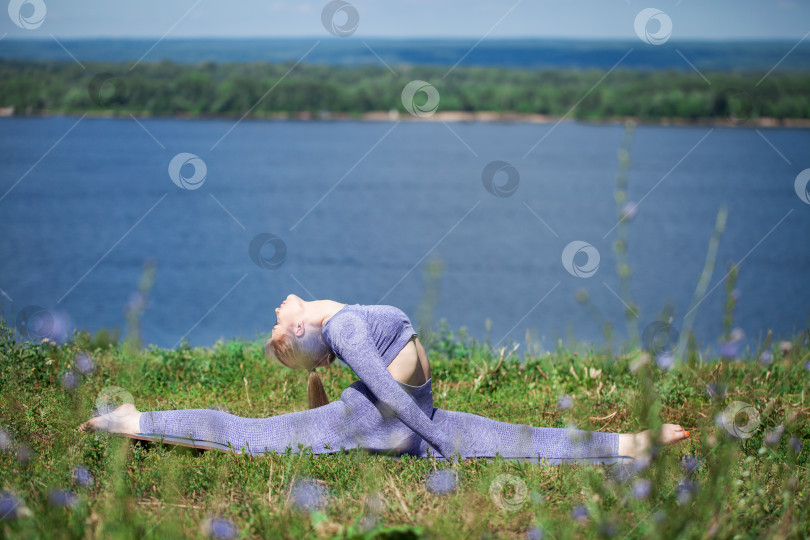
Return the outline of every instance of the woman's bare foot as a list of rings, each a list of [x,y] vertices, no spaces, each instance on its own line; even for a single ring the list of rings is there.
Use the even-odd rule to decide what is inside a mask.
[[[650,446],[652,430],[647,430],[633,434],[619,434],[619,455],[627,456],[635,458],[639,458],[643,456]],[[672,444],[681,440],[689,436],[689,432],[683,429],[680,425],[674,424],[662,424],[659,439],[659,443],[665,445]]]
[[[90,419],[79,426],[79,431],[101,431],[126,434],[134,434],[140,432],[140,426],[139,421],[142,413],[138,411],[132,403],[125,403],[109,413],[96,417]]]

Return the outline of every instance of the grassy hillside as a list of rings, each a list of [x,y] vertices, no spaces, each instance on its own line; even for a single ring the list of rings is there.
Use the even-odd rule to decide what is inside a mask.
[[[573,353],[564,347],[544,356],[509,354],[444,329],[426,339],[436,407],[471,412],[507,422],[630,433],[665,422],[679,423],[692,432],[690,439],[661,450],[649,465],[629,474],[614,466],[552,466],[478,459],[453,465],[430,459],[393,459],[356,452],[316,456],[305,450],[253,457],[134,442],[112,435],[78,433],[75,427],[90,415],[93,404],[131,398],[139,409],[220,408],[241,416],[264,417],[305,409],[305,375],[264,359],[260,342],[219,342],[213,348],[141,349],[99,341],[78,332],[65,344],[18,342],[3,322],[0,327],[0,478],[2,489],[0,532],[7,538],[268,538],[578,538],[583,537],[802,538],[810,533],[810,499],[807,470],[809,354],[806,335],[766,348],[772,357],[750,350],[747,358],[681,363],[665,371],[640,350],[621,357]],[[338,362],[321,373],[331,400],[355,379],[349,368]],[[723,423],[722,414],[734,401],[750,404],[760,416],[753,423],[739,415]]]

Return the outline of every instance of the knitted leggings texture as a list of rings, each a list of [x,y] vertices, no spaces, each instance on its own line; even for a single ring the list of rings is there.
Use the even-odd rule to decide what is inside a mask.
[[[289,446],[293,453],[310,446],[314,454],[332,453],[359,448],[371,452],[396,456],[407,454],[418,457],[442,455],[403,423],[383,404],[379,402],[362,381],[356,381],[342,392],[340,399],[318,408],[284,414],[266,418],[243,418],[221,411],[206,409],[193,409],[143,412],[140,421],[140,433],[182,437],[230,445],[251,454],[274,452],[284,453]],[[505,423],[469,413],[434,408],[431,379],[421,386],[401,385],[428,416],[450,435],[462,459],[474,457],[533,458],[582,458],[618,456],[619,434]]]

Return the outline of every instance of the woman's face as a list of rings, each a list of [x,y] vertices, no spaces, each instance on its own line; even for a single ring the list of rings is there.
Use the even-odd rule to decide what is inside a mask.
[[[299,324],[304,325],[304,316],[306,309],[306,302],[294,294],[290,294],[275,310],[277,321],[272,331],[273,336],[286,333],[294,332],[295,329]]]

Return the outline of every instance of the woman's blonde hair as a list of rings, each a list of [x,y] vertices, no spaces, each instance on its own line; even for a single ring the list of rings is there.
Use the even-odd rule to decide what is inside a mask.
[[[321,332],[310,326],[302,339],[290,333],[282,333],[274,341],[272,338],[267,340],[264,347],[265,354],[268,358],[272,355],[281,363],[290,369],[308,369],[309,373],[307,385],[308,407],[313,409],[330,403],[321,380],[317,373],[315,368],[319,366],[330,366],[336,357],[334,352],[325,341]]]

